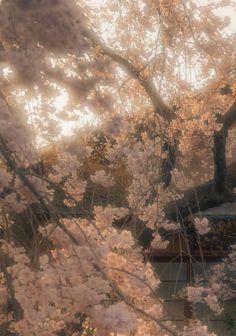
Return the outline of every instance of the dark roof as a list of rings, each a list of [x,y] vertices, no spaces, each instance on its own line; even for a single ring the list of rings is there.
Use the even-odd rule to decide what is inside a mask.
[[[212,218],[216,217],[220,219],[227,218],[232,219],[236,219],[236,200],[235,202],[229,203],[224,203],[219,206],[211,208],[208,209],[200,212],[195,215],[196,217],[200,215],[202,217]]]

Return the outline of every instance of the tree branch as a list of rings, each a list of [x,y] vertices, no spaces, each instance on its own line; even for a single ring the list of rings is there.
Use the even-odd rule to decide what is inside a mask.
[[[219,132],[215,132],[214,137],[214,147],[213,151],[214,157],[214,169],[215,167],[214,176],[214,189],[216,193],[223,194],[226,192],[226,173],[227,175],[226,160],[225,150],[226,140],[226,135],[223,127]]]
[[[173,168],[175,164],[176,156],[176,147],[177,145],[175,140],[174,144],[169,144],[168,142],[164,142],[163,147],[163,148],[168,154],[166,158],[164,159],[162,159],[161,166],[161,174],[159,182],[164,184],[165,187],[168,187],[171,181],[171,173]]]
[[[105,45],[91,29],[90,29],[83,32],[83,35],[90,40],[95,47],[100,47],[103,54],[110,57],[113,61],[117,63],[134,79],[138,81],[145,91],[150,99],[153,105],[155,112],[159,113],[164,119],[166,121],[169,123],[173,116],[169,107],[165,104],[160,95],[159,95],[151,78],[144,78],[141,74],[142,69],[140,69],[135,66],[128,60],[124,57],[120,55],[113,50],[109,47]]]
[[[233,125],[236,121],[236,100],[234,103],[225,115],[221,117],[220,123],[221,122],[223,122],[223,127],[225,132],[228,132],[229,128],[233,126]]]
[[[83,35],[90,40],[95,47],[100,47],[102,53],[111,58],[115,62],[121,66],[132,78],[138,81],[141,86],[145,91],[152,103],[155,113],[158,113],[163,119],[167,127],[174,116],[174,112],[166,105],[157,91],[153,82],[152,78],[144,78],[141,73],[142,69],[137,68],[133,63],[110,48],[103,43],[95,33],[95,32],[90,29],[83,32]],[[160,181],[166,188],[170,184],[171,178],[171,172],[175,164],[175,158],[176,142],[174,139],[174,145],[170,144],[168,140],[164,136],[163,145],[163,151],[167,152],[167,157],[162,161],[161,168],[161,176]]]
[[[17,321],[21,320],[23,316],[23,311],[19,303],[16,299],[15,295],[15,291],[12,281],[13,283],[12,278],[9,272],[8,273],[9,259],[0,249],[0,269],[4,276],[7,291],[8,295],[8,301],[5,307],[6,311],[7,314],[12,313],[14,320]]]
[[[215,183],[214,179],[194,188],[191,188],[185,191],[184,195],[181,199],[172,201],[167,204],[165,208],[165,213],[167,218],[176,221],[181,221],[188,216],[198,212],[206,210],[212,207],[218,206],[223,203],[227,202],[231,202],[236,200],[236,196],[232,193],[219,194],[215,192]],[[231,190],[236,187],[236,159],[227,169],[225,178],[228,189]]]
[[[50,202],[47,203],[43,197],[30,181],[28,178],[17,165],[12,156],[12,154],[8,148],[4,140],[0,134],[0,155],[2,156],[8,167],[13,173],[15,173],[28,189],[29,189],[39,202],[44,210],[44,211],[48,212],[55,222],[67,235],[77,246],[78,242],[73,235],[67,228],[54,213],[52,208],[51,210]]]

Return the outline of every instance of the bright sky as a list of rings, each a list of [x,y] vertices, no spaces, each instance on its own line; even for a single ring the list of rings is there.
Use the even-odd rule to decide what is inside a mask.
[[[230,25],[228,29],[232,32],[236,32],[236,11],[232,9],[234,8],[227,6],[229,7],[226,7],[222,9],[217,11],[217,13],[221,16],[229,16],[231,20],[231,21]]]
[[[95,114],[88,110],[84,111],[76,111],[76,114],[78,114],[78,121],[66,121],[60,122],[61,132],[61,136],[69,136],[73,134],[73,130],[84,126],[88,124],[91,125],[96,125],[98,122],[98,118],[96,118]],[[221,16],[229,16],[231,20],[230,27],[226,29],[230,32],[236,32],[236,11],[233,10],[233,8],[229,6],[216,12]],[[63,111],[63,109],[66,105],[69,96],[65,93],[63,93],[55,99],[54,103],[55,109]],[[96,7],[104,6],[108,0],[93,0],[93,6]],[[35,103],[32,102],[32,104],[28,102],[28,104],[26,107],[30,114],[32,115],[32,113],[35,108]],[[109,34],[109,29],[106,29],[106,24],[104,27],[105,34],[104,32],[103,38],[106,39],[107,34]],[[199,0],[198,3],[207,4],[208,0]],[[109,23],[108,24],[109,27]]]
[[[88,125],[93,125],[97,124],[97,119],[95,115],[95,114],[88,110],[82,112],[78,110],[78,111],[74,112],[78,115],[78,120],[77,122],[73,121],[66,121],[60,122],[61,130],[61,135],[64,136],[68,136],[72,134],[74,129]],[[66,94],[62,94],[55,99],[55,101],[54,105],[57,110],[63,110],[63,108],[66,104],[68,98]]]
[[[96,123],[96,119],[94,114],[92,112],[88,111],[86,112],[88,113],[84,114],[80,113],[80,117],[79,118],[78,123],[72,122],[71,121],[63,122],[61,125],[62,131],[62,135],[70,135],[75,127],[82,126],[86,125],[87,123],[91,124],[92,123]],[[217,11],[217,13],[221,16],[229,16],[231,20],[231,21],[230,27],[226,29],[230,32],[236,32],[236,11],[233,10],[233,8],[228,6],[223,9]],[[55,107],[58,108],[62,108],[63,105],[65,105],[66,98],[63,94],[59,97],[58,97],[55,103]],[[107,0],[93,0],[93,6],[96,7],[104,6],[107,2]],[[208,1],[204,0],[201,0],[197,2],[199,3],[206,4],[209,2]],[[106,33],[107,35],[107,29],[106,31],[105,35]]]

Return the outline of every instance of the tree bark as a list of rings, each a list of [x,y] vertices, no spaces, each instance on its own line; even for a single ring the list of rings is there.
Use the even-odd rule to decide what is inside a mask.
[[[219,123],[222,123],[222,126],[220,130],[214,133],[214,146],[213,150],[214,158],[214,169],[215,167],[214,176],[214,190],[217,194],[222,195],[226,194],[229,192],[227,184],[227,176],[226,153],[226,144],[228,133],[229,128],[235,123],[236,119],[236,100],[228,111],[224,116],[218,115],[217,117]]]
[[[168,203],[165,208],[165,213],[167,218],[171,220],[177,221],[181,221],[188,216],[200,211],[203,211],[212,207],[214,207],[226,202],[231,202],[236,200],[236,195],[233,194],[233,190],[236,186],[236,160],[227,168],[225,179],[227,187],[228,192],[220,194],[215,191],[215,181],[214,179],[207,182],[194,188],[191,188],[185,191],[183,198],[178,200],[174,200]]]

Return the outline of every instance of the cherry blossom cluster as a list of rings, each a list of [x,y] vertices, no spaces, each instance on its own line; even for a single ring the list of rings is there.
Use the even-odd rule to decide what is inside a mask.
[[[209,222],[207,218],[195,218],[194,221],[195,227],[197,231],[200,235],[204,235],[208,233],[210,230]]]
[[[0,250],[0,325],[22,336],[52,336],[63,330],[68,336],[79,331],[73,329],[75,324],[82,326],[82,334],[88,328],[96,336],[110,336],[116,334],[142,336],[154,336],[158,334],[166,336],[216,336],[207,326],[196,320],[189,321],[182,331],[166,318],[164,303],[155,293],[161,282],[149,262],[143,258],[143,250],[130,230],[116,229],[118,222],[126,225],[130,217],[153,232],[152,249],[165,249],[170,242],[163,237],[163,232],[178,232],[178,228],[185,229],[183,223],[174,223],[166,218],[166,204],[182,197],[185,190],[211,180],[214,174],[213,153],[214,135],[222,129],[224,118],[234,102],[236,93],[236,70],[235,35],[226,32],[231,20],[217,16],[217,10],[227,5],[236,6],[231,0],[210,0],[206,6],[198,5],[196,1],[170,0],[163,1],[143,0],[138,1],[36,0],[1,0],[0,5],[0,63],[0,227],[1,231]],[[204,303],[217,315],[222,313],[223,302],[236,295],[228,284],[236,282],[236,246],[232,245],[228,258],[222,263],[211,268],[208,283],[204,285],[204,278],[195,279],[195,284],[186,287],[185,294],[190,303]],[[124,188],[122,201],[106,202],[93,202],[93,194],[89,194],[90,210],[78,215],[74,210],[83,208],[89,187],[115,192],[119,185],[113,169],[123,167],[128,181]],[[10,234],[14,216],[26,220],[23,214],[32,215],[32,205],[38,203],[46,212],[28,223],[34,233],[31,250],[24,249],[16,236]],[[90,112],[96,115],[98,127],[90,132],[85,128],[85,142],[74,137],[72,146],[63,139],[60,130],[67,122],[76,123],[84,118],[80,114]],[[45,175],[38,166],[41,157],[37,147],[57,143],[56,161],[47,168]],[[205,235],[211,230],[207,218],[195,218],[194,223],[198,235]],[[229,132],[226,151],[227,158],[235,157],[235,136],[233,127]],[[96,161],[89,137],[98,130],[102,137],[97,144],[102,148]],[[166,187],[161,180],[164,168],[169,168],[170,184]],[[81,174],[86,164],[94,165],[94,170]],[[176,151],[171,158],[168,148],[175,146]],[[62,219],[61,207],[70,210]]]
[[[11,277],[11,284],[14,288],[14,297],[20,305],[23,311],[23,319],[11,323],[11,329],[22,335],[53,335],[73,322],[79,322],[79,313],[86,314],[90,327],[96,328],[98,335],[110,335],[110,332],[126,333],[138,327],[135,307],[154,318],[160,318],[162,314],[162,306],[151,295],[159,284],[159,280],[155,276],[150,264],[144,265],[139,249],[134,248],[134,241],[130,232],[126,231],[119,232],[111,226],[113,220],[122,217],[127,213],[124,209],[104,209],[96,207],[95,212],[95,223],[84,219],[69,220],[63,219],[63,223],[77,241],[76,246],[72,243],[66,233],[52,224],[40,229],[41,234],[52,242],[53,246],[49,254],[39,256],[37,265],[33,265],[23,248],[17,247],[12,243],[2,241],[2,252],[13,259],[7,269]],[[102,217],[106,221],[106,225],[102,224]],[[146,299],[142,301],[145,294]]]

